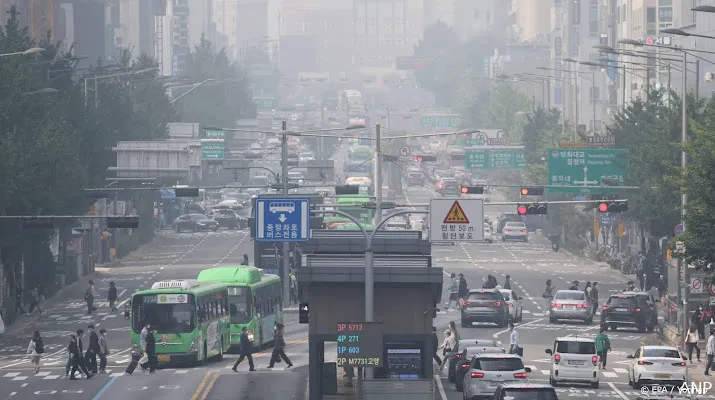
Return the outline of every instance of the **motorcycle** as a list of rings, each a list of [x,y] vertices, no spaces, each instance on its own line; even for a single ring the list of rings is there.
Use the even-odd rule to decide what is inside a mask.
[[[549,235],[552,245],[552,249],[554,252],[558,252],[560,248],[559,243],[559,239],[560,239],[559,235],[555,234]]]

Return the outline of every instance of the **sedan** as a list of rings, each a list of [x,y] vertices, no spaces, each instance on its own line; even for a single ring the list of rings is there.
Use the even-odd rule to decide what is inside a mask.
[[[180,232],[184,230],[189,230],[194,232],[210,230],[213,231],[217,231],[219,226],[218,222],[202,214],[186,214],[177,218],[173,223],[173,227],[176,232]]]
[[[526,227],[524,223],[520,222],[513,222],[509,221],[511,222],[507,222],[502,231],[502,240],[505,241],[509,239],[514,239],[521,240],[527,243],[528,239],[528,232]]]
[[[493,236],[492,229],[490,224],[485,222],[484,225],[484,240],[489,243],[493,243]]]
[[[592,324],[593,318],[591,303],[583,291],[575,290],[559,290],[556,293],[549,307],[549,321],[553,323],[560,319],[575,319],[584,321],[587,324]]]
[[[628,355],[627,358],[631,360],[629,367],[629,383],[635,389],[639,389],[643,385],[648,384],[671,385],[679,386],[688,381],[688,376],[686,358],[677,348],[670,346],[661,346],[647,345],[639,347],[633,355]]]
[[[213,219],[217,221],[220,227],[225,227],[228,229],[238,229],[239,227],[238,218],[236,214],[233,210],[226,208],[219,208],[209,211],[208,217]]]
[[[459,368],[459,365],[463,362],[469,362],[471,359],[473,354],[471,353],[465,357],[465,350],[472,349],[482,349],[484,353],[488,352],[492,353],[495,352],[504,353],[503,349],[499,347],[496,340],[492,338],[490,339],[485,338],[483,339],[460,339],[458,345],[459,352],[454,357],[450,359],[448,367],[448,378],[450,382],[455,382],[455,375]]]
[[[522,297],[519,297],[513,290],[500,288],[499,290],[504,298],[508,306],[509,310],[509,316],[512,321],[517,322],[521,322],[523,318],[523,314]]]
[[[459,357],[454,364],[454,367],[450,362],[449,381],[454,382],[457,391],[461,392],[465,373],[469,368],[470,362],[473,357],[482,354],[507,354],[504,348],[496,346],[488,347],[483,347],[474,346],[465,348],[460,354],[457,354],[455,358]]]

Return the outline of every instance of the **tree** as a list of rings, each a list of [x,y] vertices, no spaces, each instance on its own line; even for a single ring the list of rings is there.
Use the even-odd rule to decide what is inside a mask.
[[[177,102],[181,115],[181,120],[187,122],[197,122],[205,126],[234,127],[237,119],[244,118],[254,118],[256,113],[249,87],[248,79],[238,65],[229,60],[224,50],[216,51],[212,44],[203,37],[200,44],[196,46],[189,59],[187,70],[187,76],[193,82],[202,82],[209,78],[216,81],[205,84]]]

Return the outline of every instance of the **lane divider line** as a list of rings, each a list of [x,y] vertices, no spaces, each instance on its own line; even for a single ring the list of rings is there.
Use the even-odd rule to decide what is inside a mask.
[[[201,400],[206,400],[214,386],[216,382],[220,377],[221,376],[220,372],[216,371],[213,374],[212,378],[209,380],[207,385],[200,399]]]
[[[116,375],[110,379],[99,391],[93,398],[92,400],[99,400],[101,397],[108,389],[117,379]]]
[[[434,374],[434,379],[436,383],[438,391],[442,400],[448,400],[448,398],[442,383],[441,378],[439,374]]]
[[[191,398],[191,400],[199,400],[203,392],[203,390],[211,376],[215,373],[214,372],[213,370],[206,372],[199,385],[193,394]]]

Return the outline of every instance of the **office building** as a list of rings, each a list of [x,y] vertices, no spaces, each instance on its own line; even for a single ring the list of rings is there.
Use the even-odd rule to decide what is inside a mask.
[[[258,48],[263,51],[269,52],[271,42],[269,36],[269,29],[268,25],[269,13],[269,0],[238,0],[238,24],[237,28],[236,45],[239,59],[243,57],[250,48]]]
[[[416,1],[404,0],[353,0],[354,25],[355,31],[354,51],[355,55],[354,63],[362,67],[375,67],[384,68],[393,66],[396,57],[412,55],[415,47],[421,38],[423,31],[423,25],[422,4]]]
[[[538,43],[548,43],[549,36],[552,24],[551,17],[551,7],[554,0],[517,0],[515,9],[517,30],[514,37],[515,41],[519,42]]]

